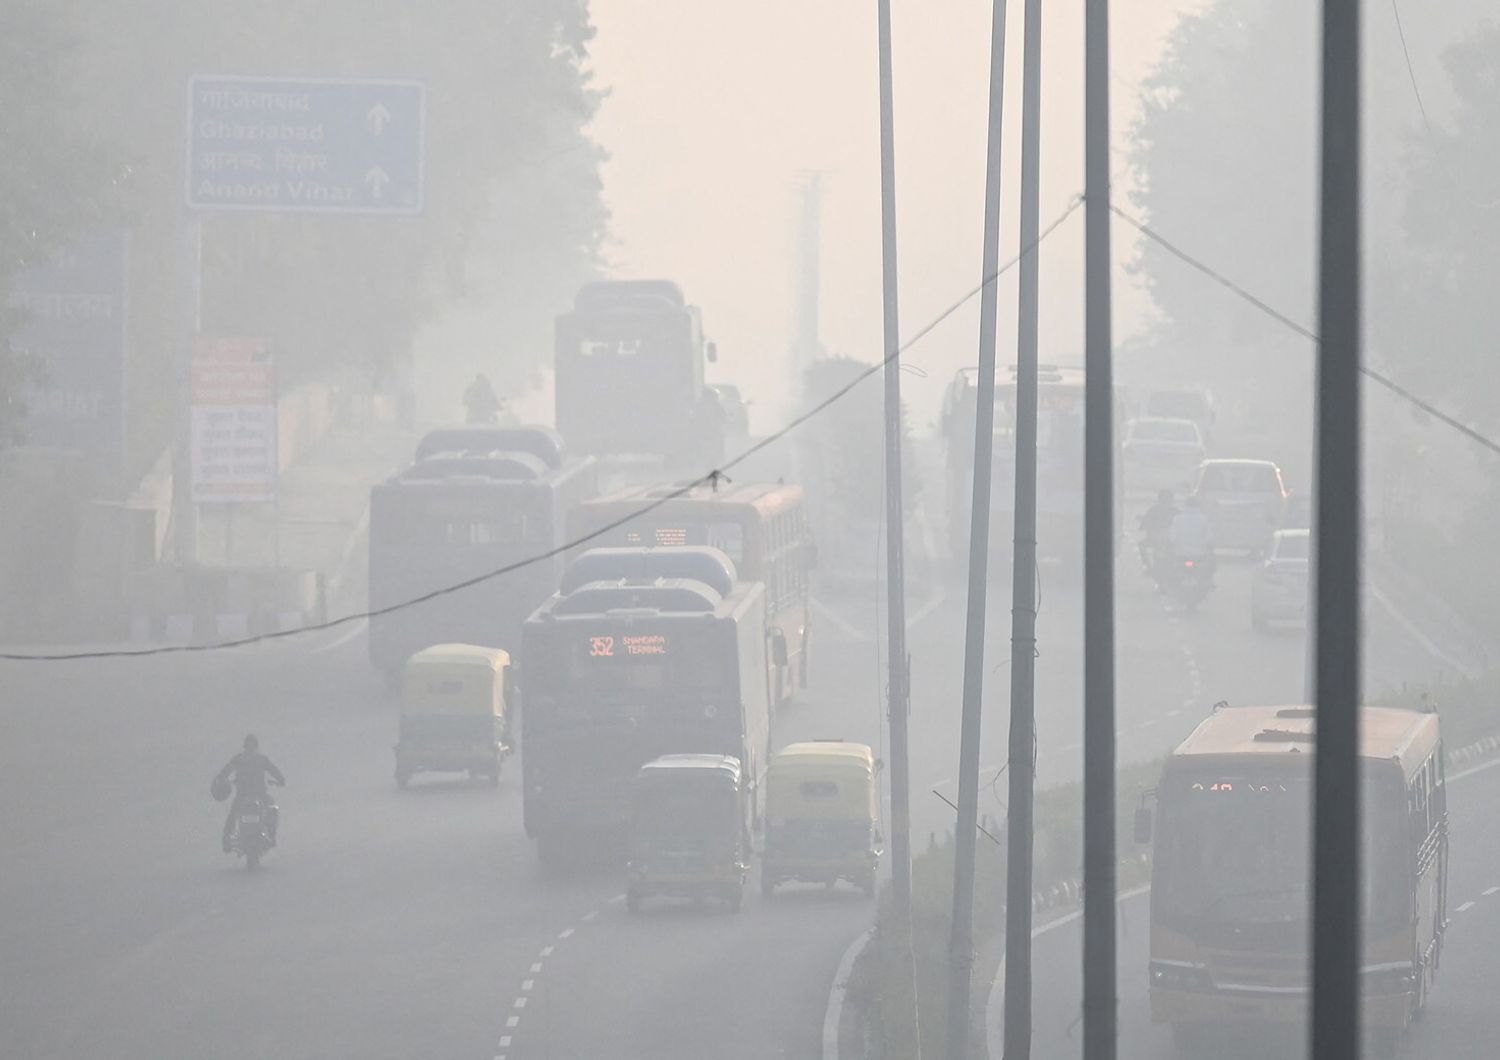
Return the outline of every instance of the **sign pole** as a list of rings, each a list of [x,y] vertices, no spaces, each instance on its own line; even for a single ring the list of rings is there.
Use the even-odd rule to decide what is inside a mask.
[[[910,705],[907,669],[904,585],[904,507],[902,493],[902,457],[897,253],[895,193],[892,66],[890,0],[877,0],[882,237],[882,273],[885,405],[885,437],[889,685],[887,694],[891,759],[891,865],[896,947],[901,971],[897,1002],[909,1020],[911,1040],[894,1043],[900,1055],[920,1059],[921,1050],[912,930],[908,724]]]
[[[978,786],[983,692],[994,433],[993,427],[996,362],[1001,183],[1002,131],[1006,34],[1006,0],[993,0],[981,279],[983,285],[981,297],[969,552],[957,819],[955,837],[955,868],[949,962],[947,1052],[951,1060],[967,1060],[969,1052],[970,1009],[973,959],[973,920],[978,822]]]
[[[194,497],[192,466],[193,403],[192,354],[194,339],[200,327],[201,301],[201,224],[188,210],[179,213],[176,262],[178,323],[177,336],[178,411],[173,452],[173,497],[172,501],[173,555],[178,567],[193,565],[197,560],[198,514]]]
[[[1004,1002],[1004,1060],[1030,1060],[1032,1010],[1031,959],[1035,726],[1035,659],[1036,655],[1038,342],[1039,176],[1041,63],[1041,0],[1025,0],[1023,43],[1020,236],[1016,402],[1015,515],[1012,594],[1011,684],[1008,762],[1007,885]]]

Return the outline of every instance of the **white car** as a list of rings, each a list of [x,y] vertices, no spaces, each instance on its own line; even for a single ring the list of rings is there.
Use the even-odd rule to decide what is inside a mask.
[[[1122,448],[1126,487],[1133,492],[1170,490],[1181,492],[1191,487],[1195,471],[1206,457],[1206,451],[1198,425],[1191,420],[1178,418],[1143,417],[1130,421]]]
[[[1255,630],[1265,631],[1274,621],[1305,621],[1307,613],[1310,546],[1310,532],[1305,529],[1276,531],[1273,535],[1267,559],[1255,574],[1252,586],[1251,620]]]
[[[1264,554],[1269,547],[1271,534],[1280,525],[1286,494],[1280,470],[1273,462],[1261,460],[1227,459],[1209,459],[1200,464],[1194,492],[1212,526],[1216,549],[1242,550],[1254,555]]]
[[[1152,391],[1144,401],[1141,412],[1144,417],[1184,418],[1193,421],[1198,427],[1205,444],[1211,444],[1216,416],[1212,395],[1205,389],[1185,388]]]

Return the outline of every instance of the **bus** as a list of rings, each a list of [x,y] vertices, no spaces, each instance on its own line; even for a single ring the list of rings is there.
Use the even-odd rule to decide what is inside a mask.
[[[570,541],[584,541],[583,547],[708,545],[726,552],[743,579],[764,583],[773,698],[778,708],[792,700],[796,689],[806,689],[808,677],[810,576],[817,557],[807,516],[804,491],[799,486],[775,483],[724,484],[720,485],[632,487],[587,501],[574,510],[570,523]]]
[[[540,427],[489,431],[488,443],[507,448],[434,452],[370,490],[369,587],[371,610],[378,612],[563,546],[566,512],[595,493],[595,465],[591,459],[568,459],[553,432]],[[559,553],[470,587],[371,618],[368,641],[370,662],[394,681],[408,657],[421,649],[440,643],[468,643],[516,651],[521,623],[554,590],[565,563]]]
[[[739,579],[730,558],[714,548],[591,549],[566,571],[557,591],[524,624],[522,681],[525,698],[521,741],[524,827],[544,863],[556,863],[574,849],[621,847],[630,815],[629,784],[641,766],[661,755],[679,753],[723,754],[739,760],[748,790],[754,828],[761,827],[764,776],[770,754],[770,689],[767,681],[764,586]]]
[[[1081,566],[1084,499],[1084,373],[1081,368],[1040,365],[1038,372],[1037,468],[1037,556]],[[954,562],[961,567],[968,561],[977,406],[978,368],[960,368],[944,394],[941,425],[946,447],[946,513],[950,551]],[[992,551],[1009,557],[1014,533],[1016,372],[1013,366],[996,382],[990,531]],[[1114,405],[1114,458],[1117,534],[1122,531],[1123,485],[1120,440],[1125,421],[1121,392],[1117,389]],[[991,572],[1008,574],[1008,567],[992,563]]]
[[[598,281],[580,288],[571,311],[557,317],[555,336],[555,412],[557,428],[573,450],[609,460],[662,458],[670,467],[701,459],[705,471],[723,458],[724,410],[704,379],[705,362],[717,360],[716,347],[704,339],[700,309],[687,304],[679,285],[667,280]]]
[[[1297,707],[1222,707],[1202,723],[1168,758],[1155,797],[1149,980],[1152,1020],[1170,1025],[1186,1048],[1207,1048],[1215,1028],[1234,1023],[1300,1024],[1309,1014],[1310,964],[1311,840],[1315,710]],[[1361,711],[1363,1010],[1367,1031],[1381,1054],[1393,1052],[1400,1034],[1424,1008],[1441,955],[1445,923],[1448,846],[1444,768],[1439,719],[1436,713],[1368,706]],[[1151,839],[1152,815],[1144,800],[1136,824],[1137,840]]]

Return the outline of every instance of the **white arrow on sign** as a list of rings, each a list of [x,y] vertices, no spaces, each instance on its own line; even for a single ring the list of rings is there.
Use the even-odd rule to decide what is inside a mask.
[[[368,110],[366,116],[366,124],[373,134],[377,136],[382,135],[385,127],[392,117],[391,113],[382,104],[378,102]]]
[[[375,166],[366,172],[364,179],[369,187],[372,198],[378,200],[382,198],[384,189],[390,181],[389,175],[379,166]]]

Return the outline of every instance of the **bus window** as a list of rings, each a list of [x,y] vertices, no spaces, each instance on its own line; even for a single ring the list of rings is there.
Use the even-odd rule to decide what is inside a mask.
[[[744,529],[739,522],[716,522],[704,525],[704,543],[725,552],[738,568],[745,562]],[[741,577],[745,577],[745,572],[740,570]]]

